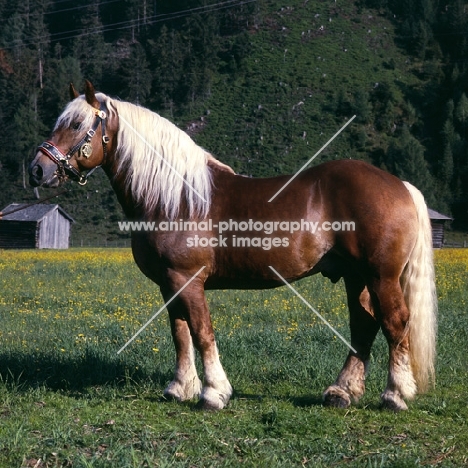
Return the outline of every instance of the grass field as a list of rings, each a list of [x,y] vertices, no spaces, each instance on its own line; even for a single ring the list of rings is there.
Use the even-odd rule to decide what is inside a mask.
[[[381,335],[374,345],[366,394],[359,405],[344,411],[321,406],[321,392],[336,378],[348,349],[286,287],[270,291],[215,291],[208,295],[223,364],[236,392],[227,409],[217,413],[196,411],[194,402],[178,403],[164,401],[161,393],[173,375],[174,355],[167,318],[163,312],[120,356],[116,352],[162,304],[158,289],[136,269],[129,250],[92,250],[0,252],[0,340],[0,467],[190,467],[229,466],[270,467],[275,466],[356,467],[464,466],[468,464],[468,409],[466,399],[468,331],[468,250],[444,250],[436,253],[439,306],[439,338],[436,389],[410,403],[408,412],[396,414],[379,409],[379,396],[385,385],[387,348]],[[297,289],[349,340],[343,283],[333,284],[319,276],[296,283]]]

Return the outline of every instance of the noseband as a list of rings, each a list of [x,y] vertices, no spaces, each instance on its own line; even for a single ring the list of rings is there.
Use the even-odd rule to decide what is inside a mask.
[[[103,160],[107,159],[107,145],[110,139],[106,134],[106,130],[107,108],[104,102],[100,102],[100,109],[95,109],[95,120],[92,127],[88,131],[84,137],[65,154],[51,141],[44,141],[36,150],[42,152],[58,166],[58,176],[63,178],[67,175],[72,179],[76,181],[81,185],[86,185],[88,177],[100,166],[95,167],[85,173],[81,172],[69,163],[70,160],[76,152],[81,156],[87,159],[91,156],[92,148],[90,142],[101,123],[102,134]]]

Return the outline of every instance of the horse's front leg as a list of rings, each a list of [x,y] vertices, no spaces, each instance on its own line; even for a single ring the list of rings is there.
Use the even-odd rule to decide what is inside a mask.
[[[171,330],[176,352],[176,366],[174,378],[163,393],[165,397],[179,401],[184,401],[197,397],[201,394],[202,384],[198,376],[195,364],[195,355],[190,331],[186,320],[180,316],[180,308],[174,307],[171,303],[168,307],[171,325]]]
[[[186,287],[168,307],[171,320],[172,332],[177,355],[175,378],[165,390],[165,394],[180,400],[188,399],[200,395],[200,407],[204,409],[221,409],[226,406],[232,394],[232,388],[220,362],[209,311],[207,305],[202,280],[196,279]],[[202,358],[204,378],[200,394],[194,359],[192,341]],[[188,279],[185,275],[173,274],[171,278],[171,297],[184,286]],[[163,295],[167,298],[168,290]]]

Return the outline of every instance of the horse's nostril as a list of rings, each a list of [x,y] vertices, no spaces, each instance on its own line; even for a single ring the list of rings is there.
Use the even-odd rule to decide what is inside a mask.
[[[37,164],[37,165],[34,166],[31,171],[31,175],[37,180],[39,181],[40,180],[43,178],[43,170],[41,166]]]

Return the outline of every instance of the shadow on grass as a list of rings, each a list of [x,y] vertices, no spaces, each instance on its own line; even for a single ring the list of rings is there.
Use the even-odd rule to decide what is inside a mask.
[[[92,352],[86,352],[84,356],[77,357],[71,356],[55,356],[51,354],[37,353],[33,355],[18,353],[0,353],[0,380],[22,392],[32,388],[45,387],[55,391],[60,390],[80,392],[90,387],[109,385],[120,387],[130,384],[148,382],[155,386],[164,387],[172,378],[172,371],[161,372],[157,371],[148,372],[143,367],[117,357],[101,356]]]
[[[62,355],[43,353],[30,354],[26,353],[4,352],[0,354],[0,380],[17,391],[23,392],[40,387],[49,389],[53,391],[62,391],[71,392],[77,395],[84,394],[92,387],[109,386],[116,388],[144,383],[161,389],[165,388],[173,376],[172,370],[154,370],[150,372],[135,364],[131,358],[122,359],[118,356],[101,356],[95,352],[89,351],[82,356]],[[322,396],[310,396],[292,397],[288,395],[265,395],[238,391],[234,391],[232,401],[243,400],[260,402],[267,398],[282,401],[288,401],[297,407],[322,406]],[[147,398],[163,403],[169,401],[163,396],[155,396]],[[191,402],[188,406],[193,406],[197,402]]]
[[[292,396],[288,395],[266,394],[242,393],[235,390],[231,400],[243,400],[255,402],[262,402],[267,399],[272,400],[287,402],[291,403],[294,407],[299,408],[326,407],[332,410],[346,411],[353,410],[367,410],[373,412],[381,412],[383,409],[381,403],[378,398],[374,401],[369,401],[368,397],[359,402],[351,404],[351,406],[347,408],[341,408],[327,407],[323,402],[322,394],[316,395]]]
[[[293,406],[298,407],[302,407],[323,406],[323,401],[321,395],[317,396],[313,395],[296,397],[292,397],[288,395],[275,395],[267,394],[269,395],[256,394],[244,393],[236,391],[235,390],[231,400],[241,400],[262,402],[265,398],[281,401],[286,401],[291,402]]]
[[[122,388],[129,385],[147,385],[162,390],[174,378],[172,369],[153,369],[149,372],[147,367],[138,365],[138,360],[127,357],[123,359],[116,355],[100,355],[92,349],[80,356],[39,353],[32,354],[16,352],[6,352],[0,353],[0,381],[20,392],[26,391],[40,387],[49,389],[53,391],[62,391],[71,392],[77,395],[85,395],[90,388],[102,386],[109,386],[115,388]],[[242,401],[261,402],[267,399],[290,402],[294,406],[298,408],[323,406],[322,394],[300,396],[263,394],[234,391],[232,401]],[[163,396],[156,396],[146,398],[163,403],[169,401]],[[364,407],[371,410],[377,410],[380,406],[371,404]],[[194,406],[196,402],[187,402],[189,407]]]
[[[323,406],[323,402],[322,395],[318,396],[306,396],[290,398],[290,400],[295,407],[303,408],[306,407],[319,406]]]

